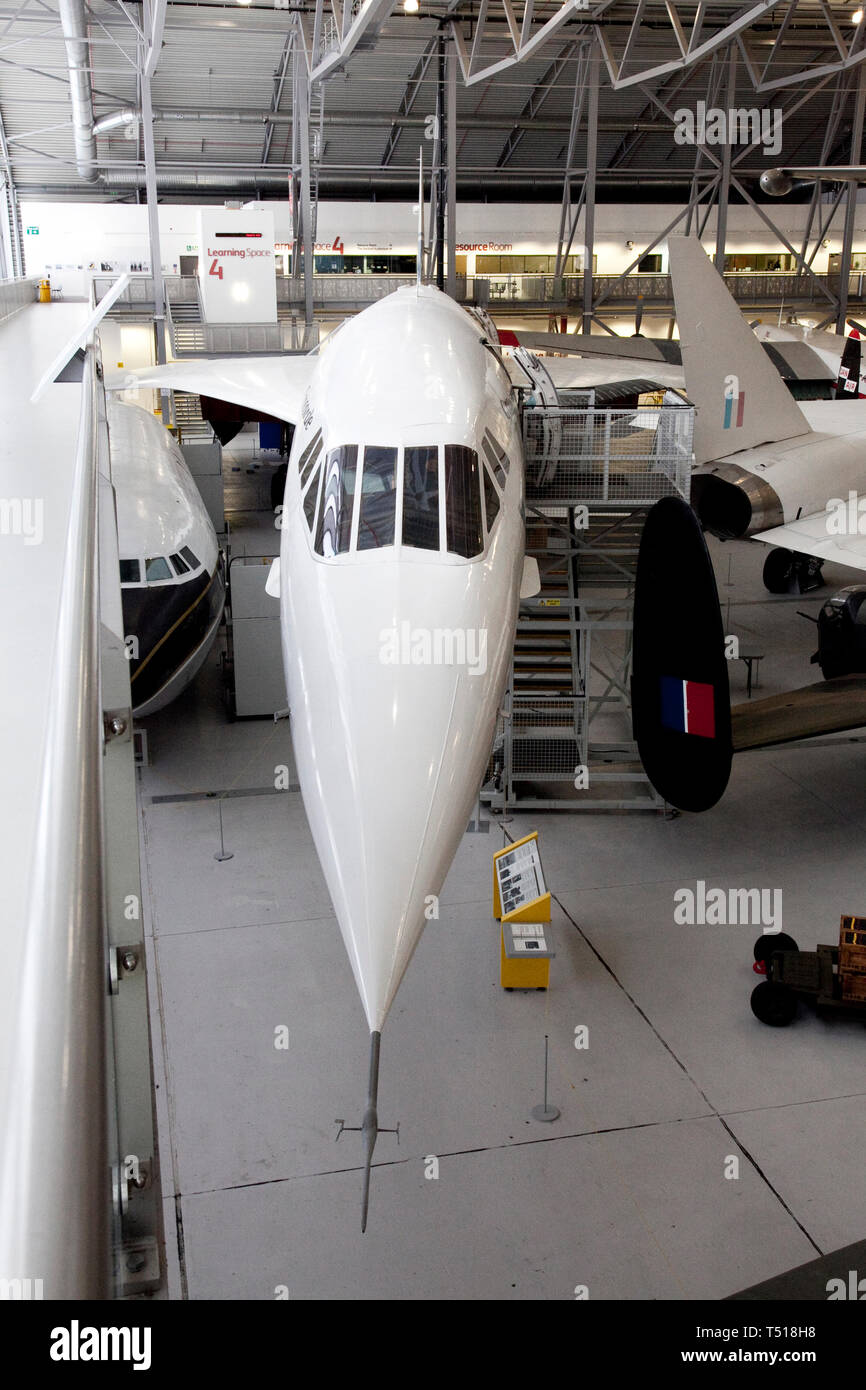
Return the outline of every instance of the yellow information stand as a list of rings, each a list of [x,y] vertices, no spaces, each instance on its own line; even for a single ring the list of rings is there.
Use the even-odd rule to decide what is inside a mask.
[[[506,989],[547,989],[549,984],[549,963],[553,954],[541,924],[551,922],[550,893],[546,891],[541,865],[537,831],[494,854],[493,896],[493,916],[502,923],[501,940],[501,985]]]

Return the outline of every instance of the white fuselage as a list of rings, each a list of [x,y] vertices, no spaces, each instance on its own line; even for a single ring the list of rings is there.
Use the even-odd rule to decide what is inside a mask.
[[[133,713],[139,718],[162,709],[192,681],[211,648],[222,615],[224,591],[216,534],[198,489],[173,437],[153,415],[138,406],[122,403],[109,396],[107,409],[112,477],[115,493],[125,639],[135,643],[131,664]]]
[[[849,490],[862,491],[866,478],[866,402],[801,402],[801,410],[813,432],[730,455],[714,463],[741,466],[770,486],[779,500],[785,522],[823,510],[829,497],[847,498]]]
[[[524,547],[522,440],[510,381],[497,356],[482,345],[479,324],[435,288],[413,287],[398,291],[346,324],[322,349],[294,439],[282,516],[280,584],[283,645],[295,755],[308,818],[371,1030],[379,1032],[426,920],[438,915],[437,897],[472,810],[490,750],[512,652]],[[419,459],[426,459],[426,484],[419,490]],[[341,493],[336,478],[342,465],[348,484]],[[505,458],[495,482],[492,460]],[[318,516],[330,519],[322,539]],[[321,431],[320,447],[304,454]],[[309,489],[320,493],[315,513]]]

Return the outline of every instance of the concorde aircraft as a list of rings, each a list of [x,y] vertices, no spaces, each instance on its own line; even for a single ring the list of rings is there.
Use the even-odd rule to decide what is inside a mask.
[[[213,643],[222,616],[225,594],[222,562],[214,528],[185,460],[171,435],[150,412],[108,396],[107,410],[112,481],[115,491],[124,633],[130,660],[131,689],[134,717],[143,717],[164,708],[194,679]]]
[[[366,1225],[371,1160],[376,1139],[379,1044],[385,1019],[471,814],[489,754],[513,648],[519,595],[537,589],[536,562],[524,561],[523,448],[512,380],[478,321],[438,290],[421,284],[400,289],[345,323],[314,356],[184,362],[142,371],[118,384],[170,387],[227,399],[296,424],[282,513],[281,552],[267,584],[280,601],[284,661],[298,774],[307,814],[368,1023],[371,1040],[368,1098],[361,1128],[365,1157],[362,1227]]]

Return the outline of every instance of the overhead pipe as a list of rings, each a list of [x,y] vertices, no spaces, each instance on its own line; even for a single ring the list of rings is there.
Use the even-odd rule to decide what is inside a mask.
[[[94,138],[120,127],[137,123],[140,119],[140,111],[135,108],[128,107],[116,110],[97,120],[93,126],[93,132]]]
[[[239,124],[272,125],[279,123],[291,123],[292,113],[267,110],[238,112],[214,110],[177,110],[153,109],[154,120],[197,123],[210,122],[228,125]],[[512,117],[470,117],[457,123],[463,129],[498,131],[508,129],[521,129],[546,132],[567,132],[570,127],[567,121],[548,121],[516,120]],[[367,114],[347,116],[342,114],[324,114],[323,124],[328,127],[352,126],[358,128],[389,128],[395,124],[405,128],[423,128],[428,118],[422,116],[379,117]],[[142,119],[139,110],[132,108],[121,108],[97,120],[94,127],[94,135],[98,136]],[[599,122],[599,131],[623,134],[658,131],[658,124],[650,121],[621,121]]]
[[[90,58],[84,0],[59,0],[59,13],[67,55],[76,163],[79,176],[85,182],[92,185],[100,181],[96,165],[97,157],[90,72]]]

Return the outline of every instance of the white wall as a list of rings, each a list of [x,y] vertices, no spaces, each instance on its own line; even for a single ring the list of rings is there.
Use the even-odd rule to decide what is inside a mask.
[[[119,272],[135,264],[149,265],[146,206],[142,205],[25,202],[20,205],[28,275],[48,275],[67,297],[87,293],[89,280],[106,263]],[[417,245],[417,220],[410,203],[320,202],[317,249],[328,251],[337,243],[346,254],[360,254],[374,250],[413,255]],[[457,213],[457,245],[528,253],[555,252],[559,221],[559,204],[460,204]],[[596,253],[599,273],[618,273],[662,231],[677,210],[672,205],[600,204],[596,212]],[[202,205],[162,205],[159,209],[163,270],[178,274],[181,255],[198,253],[198,220]],[[782,249],[777,238],[749,207],[736,206],[729,209],[727,248],[730,253],[749,250],[774,252]],[[798,249],[808,211],[805,205],[786,206],[782,200],[768,210]],[[265,206],[274,214],[276,245],[287,244],[291,234],[288,202],[268,202]],[[828,254],[841,249],[842,217],[841,209],[828,236],[829,246],[818,253],[814,263],[817,272],[826,271]],[[855,250],[866,250],[866,204],[858,205]],[[711,216],[704,242],[709,251],[714,247],[715,211]],[[473,273],[475,252],[466,252],[468,273]]]

